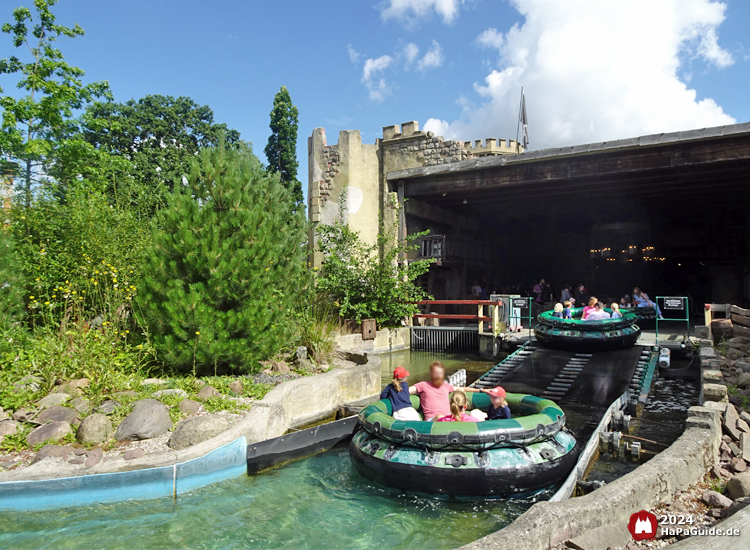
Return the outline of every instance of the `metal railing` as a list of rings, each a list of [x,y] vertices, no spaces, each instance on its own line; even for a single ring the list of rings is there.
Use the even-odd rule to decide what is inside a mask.
[[[688,297],[680,296],[656,296],[655,308],[657,313],[655,324],[655,345],[659,346],[659,322],[671,321],[674,322],[682,322],[686,323],[686,328],[685,339],[689,338],[690,332],[690,324],[689,301]],[[663,316],[662,311],[684,312],[684,317],[672,318]]]

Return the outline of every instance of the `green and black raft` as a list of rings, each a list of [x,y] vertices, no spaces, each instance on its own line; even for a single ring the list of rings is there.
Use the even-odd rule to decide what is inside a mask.
[[[572,310],[573,319],[568,320],[553,316],[553,312],[549,311],[538,315],[538,323],[534,329],[537,341],[543,346],[554,348],[585,352],[612,350],[627,348],[635,344],[641,332],[636,314],[628,311],[622,311],[622,318],[587,321],[581,320],[583,308],[577,308]],[[605,310],[611,314],[610,309]]]
[[[350,455],[358,472],[382,484],[413,492],[457,496],[526,496],[554,486],[563,480],[573,468],[577,459],[578,447],[575,439],[565,428],[565,414],[553,401],[529,395],[508,393],[507,400],[513,414],[513,419],[478,422],[447,422],[401,421],[393,419],[390,399],[381,400],[367,406],[359,415],[361,428],[351,440]],[[482,393],[468,393],[469,407],[487,410],[490,404],[489,396]],[[411,396],[413,406],[419,410],[419,397]]]

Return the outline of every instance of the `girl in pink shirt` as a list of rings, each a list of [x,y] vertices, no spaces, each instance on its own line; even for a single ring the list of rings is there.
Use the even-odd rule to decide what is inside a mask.
[[[450,404],[450,408],[451,414],[441,418],[437,421],[444,422],[451,421],[474,422],[479,422],[480,420],[471,416],[466,413],[468,402],[466,395],[461,391],[456,391],[451,395]]]
[[[583,320],[587,320],[590,313],[594,312],[596,309],[596,304],[599,300],[595,297],[591,297],[588,301],[588,306],[584,307],[581,319]]]

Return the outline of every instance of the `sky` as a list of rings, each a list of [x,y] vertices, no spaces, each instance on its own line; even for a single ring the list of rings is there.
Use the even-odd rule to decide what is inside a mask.
[[[453,139],[515,138],[521,87],[525,88],[531,150],[750,121],[750,0],[337,0],[322,3],[305,0],[130,0],[121,3],[96,0],[61,0],[54,9],[60,24],[80,23],[87,35],[59,42],[68,62],[85,69],[87,81],[108,80],[117,102],[153,94],[188,96],[213,108],[216,120],[240,131],[263,161],[273,95],[285,84],[299,110],[299,179],[307,186],[307,138],[315,127],[325,127],[329,143],[335,143],[340,129],[360,129],[364,141],[372,144],[386,126],[416,119],[422,128]],[[31,4],[31,0],[3,0],[0,20],[8,21],[12,7]],[[7,36],[0,36],[0,58],[13,50]]]

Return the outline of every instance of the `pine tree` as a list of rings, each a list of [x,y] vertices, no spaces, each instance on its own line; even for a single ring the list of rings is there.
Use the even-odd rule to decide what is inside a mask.
[[[293,104],[289,92],[286,87],[282,86],[279,92],[275,95],[273,108],[270,114],[271,121],[270,126],[272,133],[265,148],[265,152],[268,162],[268,168],[271,172],[280,174],[281,180],[290,191],[295,202],[295,210],[304,200],[301,182],[297,179],[298,163],[296,156],[296,147],[298,131],[298,109]]]
[[[297,297],[304,268],[304,222],[302,212],[290,215],[292,198],[277,176],[266,173],[248,147],[220,146],[201,150],[192,162],[186,186],[176,190],[154,222],[153,244],[148,253],[138,300],[161,360],[168,366],[184,372],[192,370],[200,374],[219,372],[251,372],[259,367],[258,361],[268,359],[288,342],[289,332],[287,317]]]

